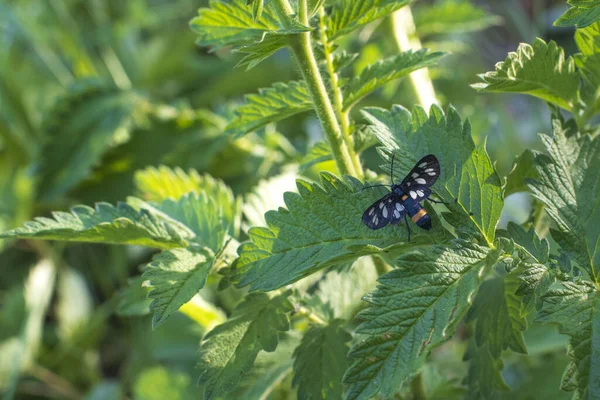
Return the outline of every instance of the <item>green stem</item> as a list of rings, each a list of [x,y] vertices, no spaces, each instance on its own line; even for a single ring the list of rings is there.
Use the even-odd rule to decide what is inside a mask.
[[[313,51],[310,31],[290,37],[290,47],[296,59],[302,75],[306,83],[313,102],[315,110],[325,134],[333,156],[340,174],[357,175],[349,148],[344,140],[341,129],[337,120],[333,106],[326,88]],[[288,0],[273,0],[272,3],[284,26],[289,26],[293,12]],[[308,26],[308,16],[306,0],[300,0],[298,5],[299,9],[298,15],[300,23]]]
[[[340,88],[339,77],[335,70],[334,65],[333,52],[327,34],[326,15],[323,7],[321,7],[319,13],[319,18],[321,36],[324,52],[324,56],[327,70],[331,84],[331,88],[338,120],[341,125],[342,133],[351,154],[354,167],[357,173],[359,178],[363,178],[363,172],[359,157],[354,150],[354,142],[350,134],[350,123],[349,112],[344,110],[343,101],[343,95]]]
[[[298,315],[302,315],[306,317],[311,321],[317,324],[322,325],[327,325],[327,321],[324,320],[304,306],[301,306],[297,313]]]
[[[424,400],[427,398],[424,387],[421,373],[418,373],[411,382],[411,386],[412,398],[415,400]]]
[[[396,11],[391,15],[390,20],[393,36],[400,52],[411,50],[418,50],[422,48],[420,40],[416,35],[416,30],[411,11],[409,6],[405,6]],[[433,85],[427,68],[423,68],[411,73],[409,77],[420,105],[428,109],[434,104],[438,104]]]

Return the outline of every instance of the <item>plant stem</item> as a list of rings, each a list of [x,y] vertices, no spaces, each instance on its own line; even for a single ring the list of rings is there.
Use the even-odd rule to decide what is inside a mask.
[[[333,156],[340,174],[357,175],[349,148],[345,142],[330,99],[322,77],[313,51],[311,39],[311,32],[306,32],[291,36],[290,47],[297,61],[300,70],[305,81],[314,104],[315,110],[325,134]],[[289,26],[291,21],[290,16],[294,14],[288,0],[273,0],[272,3],[284,26]],[[298,15],[299,22],[307,26],[309,25],[306,0],[300,0],[298,5],[299,9]]]
[[[51,371],[39,365],[35,364],[28,369],[31,375],[43,382],[62,397],[66,399],[80,399],[84,397],[70,382]]]
[[[338,120],[341,125],[342,133],[348,147],[352,150],[351,153],[353,164],[358,177],[362,179],[363,172],[359,157],[354,150],[354,142],[350,134],[350,123],[349,112],[344,110],[343,101],[343,95],[340,87],[338,74],[336,72],[334,67],[333,52],[327,35],[326,16],[324,8],[322,6],[319,11],[319,18],[321,38],[323,45],[325,61],[327,70],[331,84],[331,89],[334,100],[336,112]]]
[[[416,30],[411,11],[409,6],[405,6],[394,12],[390,17],[393,36],[400,52],[411,50],[418,50],[422,48],[420,40],[416,35]],[[427,68],[423,68],[413,72],[409,76],[416,95],[418,99],[419,104],[428,110],[434,104],[438,103],[430,76]]]
[[[297,313],[297,314],[305,316],[311,321],[317,324],[322,325],[327,325],[327,322],[315,314],[305,307],[301,306]]]
[[[411,382],[411,386],[412,398],[415,400],[423,400],[427,399],[424,387],[421,373],[418,373]]]

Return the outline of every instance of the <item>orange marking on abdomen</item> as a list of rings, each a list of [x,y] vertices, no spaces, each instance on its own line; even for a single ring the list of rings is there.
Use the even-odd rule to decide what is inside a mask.
[[[416,214],[411,217],[412,221],[416,223],[424,216],[427,214],[426,210],[422,208],[416,213]]]
[[[402,201],[404,201],[409,197],[407,195],[403,195],[401,198]]]

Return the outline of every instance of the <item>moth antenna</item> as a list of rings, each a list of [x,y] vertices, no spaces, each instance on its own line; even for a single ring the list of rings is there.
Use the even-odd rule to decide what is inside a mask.
[[[391,168],[390,173],[390,180],[393,185],[394,179],[394,166],[395,150],[392,154]]]
[[[374,185],[363,187],[362,189],[355,193],[355,195],[360,193],[366,189],[380,187],[390,187],[393,185],[377,184],[379,185]]]

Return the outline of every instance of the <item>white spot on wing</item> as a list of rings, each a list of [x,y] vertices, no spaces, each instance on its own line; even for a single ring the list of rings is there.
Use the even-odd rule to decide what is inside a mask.
[[[426,171],[424,172],[427,172],[428,173],[433,171],[433,168],[428,168],[424,170]]]
[[[404,208],[400,203],[396,203],[396,205],[395,206],[398,211],[400,211]]]
[[[373,206],[369,211],[369,215],[373,215],[374,211],[374,210]]]
[[[416,178],[420,175],[419,174],[415,172],[416,173],[414,173],[410,175],[414,178]]]
[[[381,210],[384,206],[384,204],[382,201],[379,205],[379,207]]]
[[[428,165],[427,162],[424,162],[420,164],[419,165],[420,168],[424,168]]]
[[[428,175],[430,176],[434,176],[437,174],[434,172],[429,172]]]
[[[416,191],[419,197],[423,197],[424,196],[424,192],[422,190],[418,190]]]
[[[417,195],[415,191],[410,191],[410,195],[412,199],[416,199],[417,197]]]
[[[395,210],[394,213],[394,217],[396,218],[400,218],[400,214],[398,210]]]
[[[384,218],[387,218],[388,216],[388,212],[387,208],[385,208],[382,210],[382,214]]]
[[[422,178],[418,178],[414,180],[416,181],[414,182],[421,184],[426,184],[426,180]]]

